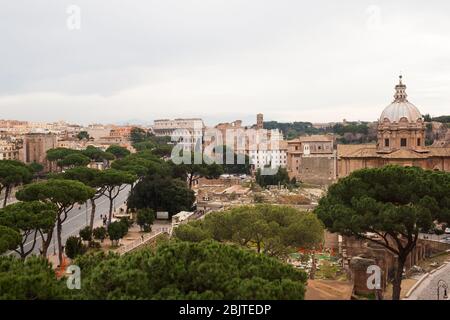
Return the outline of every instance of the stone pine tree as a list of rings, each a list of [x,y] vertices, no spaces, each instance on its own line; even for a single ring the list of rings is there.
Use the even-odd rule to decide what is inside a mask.
[[[19,232],[9,227],[0,225],[0,255],[1,255],[9,250],[13,250],[17,248],[17,247],[20,243],[21,239],[21,236]]]
[[[62,225],[66,220],[70,211],[76,203],[83,203],[94,196],[96,190],[78,181],[59,179],[51,179],[46,181],[30,184],[26,186],[15,194],[18,200],[25,201],[33,201],[40,200],[46,202],[51,202],[57,206],[57,213],[55,222],[57,231],[58,255],[60,265],[62,262],[62,254],[63,254],[61,233],[62,235]],[[43,255],[45,255],[51,241],[53,230],[53,228],[49,228],[46,240],[43,246]]]
[[[102,172],[99,183],[105,187],[104,195],[108,197],[109,201],[109,212],[108,223],[111,223],[112,217],[113,207],[114,201],[120,193],[127,185],[131,185],[135,182],[137,178],[135,175],[128,172],[113,169],[109,169]]]
[[[112,145],[106,149],[106,153],[107,152],[114,155],[116,159],[121,159],[129,155],[130,153],[130,152],[127,148],[117,145]]]
[[[74,154],[81,154],[81,151],[67,148],[65,148],[59,147],[61,148],[57,148],[49,149],[46,153],[47,160],[59,167],[60,171],[63,171],[64,160],[69,156],[73,155]]]
[[[403,271],[407,257],[415,248],[420,230],[427,230],[432,226],[434,221],[448,222],[450,218],[450,173],[429,171],[414,167],[384,166],[386,167],[359,170],[340,180],[329,188],[327,195],[321,199],[315,211],[329,231],[370,241],[384,247],[397,256],[397,265],[393,277],[393,300],[400,300],[401,284]],[[376,237],[368,236],[375,233]]]
[[[93,230],[94,222],[96,211],[96,200],[105,194],[107,187],[104,183],[106,182],[102,178],[103,171],[86,167],[77,167],[65,171],[65,172],[57,175],[54,177],[71,180],[76,180],[81,182],[88,186],[92,187],[96,190],[94,195],[89,199],[91,204],[90,230]]]
[[[130,193],[127,203],[129,209],[138,210],[138,209],[149,208],[155,212],[162,211],[168,211],[170,216],[181,211],[191,211],[195,198],[194,192],[187,187],[186,182],[179,179],[175,179],[165,176],[156,175],[148,176],[139,181]]]
[[[49,229],[53,228],[56,219],[57,209],[55,205],[51,203],[46,203],[38,201],[33,201],[29,202],[20,202],[6,206],[6,207],[0,210],[0,225],[6,226],[17,231],[21,234],[21,240],[17,248],[13,249],[23,260],[34,250],[37,240],[37,236],[40,234],[44,239],[43,233],[48,233]],[[29,243],[32,244],[28,247],[25,245]]]
[[[180,178],[186,180],[190,189],[192,189],[193,182],[202,177],[205,177],[209,179],[215,179],[219,178],[222,173],[223,175],[223,167],[209,159],[205,161],[205,157],[198,153],[194,153],[190,152],[183,156],[183,161],[180,163],[172,163],[173,168],[174,166],[173,172],[175,173],[175,177]]]
[[[10,194],[14,187],[31,181],[33,176],[31,169],[24,164],[18,161],[14,160],[0,160],[0,193],[4,191],[3,207],[5,207]]]

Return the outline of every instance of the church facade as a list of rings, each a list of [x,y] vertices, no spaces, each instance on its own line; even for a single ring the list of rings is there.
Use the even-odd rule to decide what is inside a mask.
[[[378,132],[376,144],[351,145],[337,145],[337,178],[345,177],[355,170],[366,168],[381,167],[385,165],[394,164],[404,166],[416,166],[425,169],[446,171],[450,172],[450,148],[446,147],[441,147],[425,146],[425,134],[426,128],[424,120],[418,108],[408,101],[406,91],[406,85],[404,85],[400,76],[399,84],[395,87],[394,101],[384,109],[378,121]]]

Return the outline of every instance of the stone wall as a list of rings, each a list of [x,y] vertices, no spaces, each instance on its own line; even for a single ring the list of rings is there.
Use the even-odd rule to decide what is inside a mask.
[[[333,183],[335,180],[335,159],[333,155],[325,155],[323,156],[305,156],[301,157],[299,162],[298,171],[294,173],[295,178],[303,182],[323,185],[323,184],[327,185]]]
[[[386,248],[366,240],[362,240],[349,237],[343,237],[343,246],[350,261],[349,266],[351,271],[352,279],[354,282],[356,294],[370,294],[375,290],[367,288],[367,280],[370,275],[367,270],[362,268],[363,263],[358,262],[363,261],[370,260],[380,267],[381,271],[381,284],[382,292],[386,289],[386,285],[392,278],[397,265],[397,256]],[[444,251],[450,248],[450,245],[433,241],[419,239],[416,246],[409,255],[405,263],[405,268],[406,272],[413,266],[418,264],[418,262],[435,253]]]

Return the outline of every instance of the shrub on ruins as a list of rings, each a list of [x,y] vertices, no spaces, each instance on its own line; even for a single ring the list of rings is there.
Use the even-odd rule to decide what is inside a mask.
[[[310,248],[321,244],[324,232],[323,225],[319,219],[312,213],[303,212],[287,206],[263,205],[243,206],[221,212],[215,212],[208,215],[203,220],[199,220],[177,227],[174,231],[174,236],[180,240],[191,241],[201,241],[205,239],[212,239],[222,242],[232,242],[254,250],[259,253],[282,258],[295,251],[299,248]]]
[[[266,168],[266,172],[264,172],[260,169],[257,170],[256,175],[256,182],[262,187],[266,187],[272,185],[277,185],[288,186],[290,185],[290,181],[288,173],[286,169],[284,168],[279,167],[274,169]],[[274,173],[270,171],[275,170]]]

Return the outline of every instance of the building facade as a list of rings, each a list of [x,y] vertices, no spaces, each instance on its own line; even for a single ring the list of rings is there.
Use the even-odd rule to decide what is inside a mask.
[[[287,141],[281,140],[274,143],[269,143],[268,146],[263,146],[259,145],[254,149],[249,149],[249,160],[253,170],[261,169],[265,167],[269,167],[273,169],[280,167],[286,168],[287,164]]]
[[[311,136],[304,136],[291,140],[287,141],[287,166],[289,175],[291,179],[294,178],[298,181],[319,184],[330,184],[336,179],[336,156],[334,148],[335,140],[333,135],[313,135]]]
[[[19,150],[16,145],[15,143],[10,142],[6,140],[0,140],[0,160],[19,160]]]
[[[338,177],[344,177],[356,170],[366,168],[381,167],[385,165],[392,164],[404,166],[416,166],[424,169],[450,171],[450,148],[437,146],[425,146],[425,132],[426,128],[424,120],[418,108],[408,101],[406,91],[406,87],[402,81],[402,77],[400,77],[399,83],[395,88],[394,101],[384,109],[378,121],[378,140],[376,144],[354,145],[337,145],[338,173]]]
[[[176,119],[172,120],[166,119],[155,120],[152,129],[153,133],[157,136],[168,136],[172,137],[172,142],[183,147],[183,150],[188,151],[193,151],[197,147],[202,148],[204,129],[204,123],[202,119],[198,118],[190,118],[188,119]]]
[[[21,160],[27,164],[30,164],[34,162],[38,163],[44,166],[44,171],[51,171],[51,163],[47,160],[46,156],[46,152],[50,149],[57,147],[57,139],[55,134],[43,134],[31,133],[24,136],[22,154]]]

